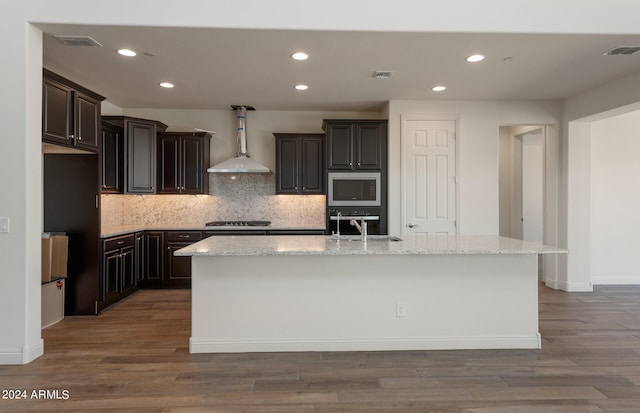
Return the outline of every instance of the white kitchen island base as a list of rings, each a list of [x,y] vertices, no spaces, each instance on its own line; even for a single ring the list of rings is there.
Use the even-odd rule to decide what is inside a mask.
[[[557,252],[552,250],[522,253],[410,254],[361,253],[328,255],[320,253],[286,255],[274,254],[206,255],[206,248],[196,245],[181,255],[192,255],[192,334],[190,341],[190,353],[247,352],[416,350],[455,349],[536,349],[542,347],[538,329],[538,253]],[[209,241],[223,244],[221,240]]]

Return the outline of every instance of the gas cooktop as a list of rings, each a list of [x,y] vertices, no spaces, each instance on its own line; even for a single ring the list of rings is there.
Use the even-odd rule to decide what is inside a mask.
[[[271,221],[213,221],[206,223],[206,226],[267,226],[271,224]]]

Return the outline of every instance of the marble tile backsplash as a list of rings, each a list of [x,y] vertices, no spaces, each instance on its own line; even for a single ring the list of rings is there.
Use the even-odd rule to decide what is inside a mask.
[[[137,225],[200,226],[207,222],[217,220],[271,220],[273,226],[294,226],[325,227],[325,195],[307,196],[275,195],[275,174],[262,175],[258,174],[240,174],[236,175],[214,174],[210,177],[210,195],[101,195],[101,215],[103,227],[123,225]]]

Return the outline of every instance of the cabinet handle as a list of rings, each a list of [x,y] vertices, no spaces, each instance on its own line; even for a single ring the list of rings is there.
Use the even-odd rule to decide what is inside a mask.
[[[180,236],[179,234],[179,238],[190,238],[190,235],[185,235],[181,234]]]
[[[361,163],[359,162],[358,161],[357,166],[361,166]]]
[[[77,138],[78,141],[81,141],[82,139],[81,135],[80,137],[79,135]]]
[[[125,243],[125,241],[119,241],[118,240],[117,245],[121,245]]]
[[[349,166],[353,166],[353,163],[351,162],[350,161]]]

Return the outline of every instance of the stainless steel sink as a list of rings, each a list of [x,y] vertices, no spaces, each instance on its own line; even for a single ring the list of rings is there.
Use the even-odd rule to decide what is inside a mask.
[[[367,242],[395,242],[402,241],[402,239],[398,237],[394,236],[386,235],[367,235]],[[332,235],[328,237],[330,240],[351,241],[357,241],[362,242],[362,239],[360,235]]]

